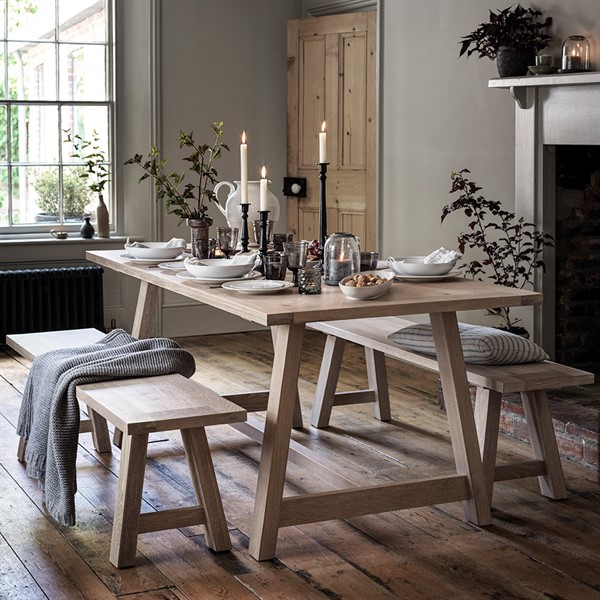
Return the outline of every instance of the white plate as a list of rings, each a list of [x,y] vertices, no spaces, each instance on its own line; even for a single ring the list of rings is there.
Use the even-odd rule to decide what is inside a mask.
[[[186,269],[185,265],[183,261],[179,260],[180,261],[172,262],[166,262],[160,263],[156,266],[163,269],[179,271],[186,270]]]
[[[225,289],[235,291],[240,293],[257,294],[274,293],[293,287],[293,283],[288,281],[268,280],[260,280],[256,281],[232,281],[221,285]]]
[[[124,253],[119,256],[122,258],[129,260],[130,262],[144,264],[155,264],[163,262],[165,258],[146,259],[142,259],[136,258],[132,256],[127,253]],[[175,259],[177,260],[182,260],[185,256],[189,256],[183,253]]]
[[[200,283],[210,283],[217,284],[224,283],[232,281],[236,281],[249,280],[261,277],[261,273],[255,271],[251,271],[243,276],[235,278],[214,278],[198,277],[194,276],[186,270],[185,271],[176,272],[176,276],[185,280],[188,281]]]
[[[404,281],[419,282],[424,282],[439,281],[444,280],[450,278],[454,278],[462,274],[459,270],[455,270],[443,275],[432,276],[402,275],[396,274],[395,277],[396,280]]]

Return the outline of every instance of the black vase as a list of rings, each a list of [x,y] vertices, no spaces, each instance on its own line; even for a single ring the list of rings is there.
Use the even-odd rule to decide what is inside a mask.
[[[496,60],[498,73],[500,77],[514,77],[526,75],[529,66],[535,65],[535,52],[531,50],[526,50],[503,46],[498,49]]]
[[[84,222],[80,229],[80,237],[87,239],[92,239],[94,235],[95,231],[93,226],[90,222],[90,217],[84,217]]]

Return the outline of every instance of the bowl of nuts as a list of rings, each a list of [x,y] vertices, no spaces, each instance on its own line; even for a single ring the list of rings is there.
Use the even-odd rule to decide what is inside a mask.
[[[378,270],[376,271],[366,271],[354,274],[343,279],[339,283],[339,287],[348,299],[353,300],[368,300],[377,298],[388,292],[394,280],[394,272],[387,270]]]

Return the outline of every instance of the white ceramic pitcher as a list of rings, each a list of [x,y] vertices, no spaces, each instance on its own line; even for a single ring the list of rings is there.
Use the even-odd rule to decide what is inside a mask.
[[[216,205],[226,219],[229,227],[238,227],[241,232],[242,213],[240,205],[241,195],[241,181],[236,181],[233,183],[226,181],[222,181],[215,186],[214,191],[216,196],[221,187],[225,186],[229,188],[229,192],[224,209],[219,200]],[[252,232],[252,221],[260,219],[258,214],[260,199],[260,183],[257,179],[256,181],[248,181],[248,201],[250,205],[248,213],[248,229]],[[268,208],[269,212],[268,219],[272,221],[278,221],[280,212],[280,206],[279,201],[275,195],[269,189],[268,198]]]

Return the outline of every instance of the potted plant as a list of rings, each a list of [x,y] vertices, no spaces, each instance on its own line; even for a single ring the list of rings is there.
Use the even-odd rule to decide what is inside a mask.
[[[541,11],[525,8],[519,4],[515,7],[511,6],[496,13],[490,10],[489,22],[481,23],[476,30],[463,37],[459,57],[466,53],[467,58],[477,52],[480,58],[487,57],[491,59],[496,59],[499,77],[520,76],[527,74],[528,67],[535,64],[535,55],[540,50],[548,46],[551,36],[544,33],[540,30],[551,26],[553,18],[549,17],[544,21],[539,23],[538,18],[542,15]]]
[[[453,172],[451,176],[453,182],[450,193],[460,193],[458,198],[443,208],[441,219],[442,223],[451,212],[462,211],[471,220],[468,224],[469,231],[458,235],[458,248],[463,255],[466,247],[477,249],[483,252],[484,257],[482,261],[475,259],[459,268],[466,269],[466,273],[474,279],[482,280],[481,276],[485,275],[496,284],[521,289],[532,284],[533,273],[537,269],[546,270],[542,257],[544,247],[554,247],[552,236],[535,229],[533,224],[524,222],[523,218],[516,219],[515,214],[503,209],[500,202],[488,200],[478,193],[482,188],[464,176],[470,170],[464,169],[457,173]],[[525,334],[526,330],[516,324],[521,321],[511,315],[508,307],[487,310],[487,314],[500,317],[501,323],[500,328],[515,333]]]
[[[208,253],[208,229],[213,220],[208,214],[208,203],[218,200],[213,188],[218,182],[217,171],[213,165],[213,161],[220,159],[224,150],[229,150],[228,146],[221,141],[223,134],[223,122],[213,122],[211,126],[215,136],[212,145],[199,144],[195,141],[193,132],[186,134],[181,130],[178,139],[181,148],[187,148],[191,152],[182,159],[189,163],[189,168],[197,177],[197,183],[189,182],[185,183],[185,174],[165,170],[169,159],[162,158],[160,150],[153,144],[146,159],[137,153],[124,164],[137,164],[144,172],[138,182],[149,178],[153,179],[157,193],[157,200],[165,201],[168,214],[176,214],[179,218],[179,225],[185,220],[192,231],[192,251],[194,255],[204,257],[205,252]]]
[[[65,171],[63,178],[63,215],[65,221],[80,221],[85,213],[90,201],[90,195],[86,185],[82,182],[81,177],[84,170],[80,167]],[[41,173],[35,181],[34,186],[38,198],[37,203],[41,213],[35,217],[38,222],[46,221],[55,223],[59,214],[59,175],[57,169],[50,169]]]
[[[71,157],[76,158],[84,162],[84,166],[79,169],[79,176],[91,192],[98,194],[98,204],[96,209],[97,229],[98,238],[109,238],[110,234],[108,210],[104,202],[103,192],[110,179],[110,169],[100,144],[100,137],[95,129],[92,135],[92,140],[87,140],[77,134],[71,134],[70,130],[65,130],[66,135],[65,142],[73,145]]]

